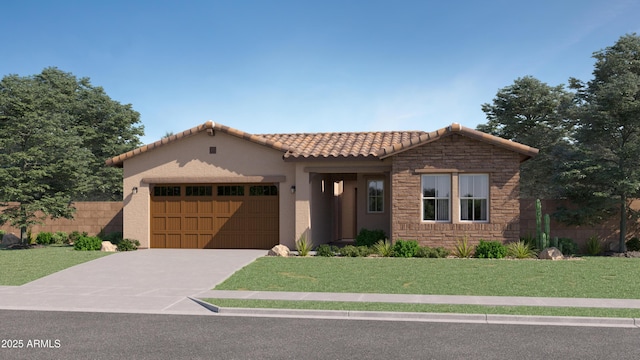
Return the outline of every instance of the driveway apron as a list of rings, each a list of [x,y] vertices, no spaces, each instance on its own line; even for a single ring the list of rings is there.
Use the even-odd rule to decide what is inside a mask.
[[[114,254],[69,268],[21,286],[13,287],[0,287],[0,309],[46,310],[102,312],[158,313],[177,314],[211,314],[208,310],[189,299],[209,290],[258,257],[266,255],[265,250],[200,250],[178,249],[148,249]]]

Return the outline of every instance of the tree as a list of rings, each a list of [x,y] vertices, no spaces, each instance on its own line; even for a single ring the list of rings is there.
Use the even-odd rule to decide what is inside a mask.
[[[131,105],[122,105],[110,99],[101,87],[93,87],[87,78],[78,79],[73,75],[54,68],[47,68],[36,76],[21,77],[17,75],[7,75],[0,82],[0,202],[4,208],[0,217],[0,224],[7,222],[21,228],[21,235],[24,240],[28,228],[48,218],[73,218],[74,209],[72,205],[73,200],[122,198],[121,169],[108,168],[103,164],[106,158],[128,151],[139,144],[138,135],[142,135],[142,127],[136,125],[139,121],[139,114],[131,109]]]
[[[571,107],[572,95],[564,89],[563,85],[552,87],[533,77],[527,76],[515,80],[513,84],[499,90],[491,104],[486,103],[482,105],[482,110],[486,115],[488,122],[477,127],[481,131],[540,149],[538,156],[525,162],[521,166],[521,176],[520,185],[522,197],[537,198],[556,198],[562,196],[563,190],[555,180],[557,159],[570,153],[573,133],[572,125],[565,116]]]
[[[628,218],[631,214],[630,199],[640,195],[640,38],[636,34],[622,36],[613,46],[595,52],[593,56],[596,60],[593,79],[586,84],[576,79],[570,79],[570,87],[576,90],[576,98],[578,102],[576,139],[579,145],[579,153],[569,164],[570,166],[565,173],[568,182],[573,184],[570,193],[571,199],[580,204],[587,203],[591,210],[586,217],[599,213],[605,218],[607,214],[618,213],[620,222],[619,243],[619,251],[626,251],[625,244]],[[584,221],[579,216],[575,222]]]

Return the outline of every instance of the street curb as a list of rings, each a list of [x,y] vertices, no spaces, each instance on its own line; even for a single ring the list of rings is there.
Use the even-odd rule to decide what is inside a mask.
[[[248,308],[238,308],[220,307],[195,298],[189,298],[220,316],[274,317],[283,318],[337,319],[354,320],[397,321],[426,322],[461,323],[499,325],[528,325],[551,326],[576,326],[593,327],[640,328],[640,319],[628,318],[621,318],[546,316],[504,315],[482,314],[429,313],[401,312],[350,311],[346,310],[312,310],[290,309]]]

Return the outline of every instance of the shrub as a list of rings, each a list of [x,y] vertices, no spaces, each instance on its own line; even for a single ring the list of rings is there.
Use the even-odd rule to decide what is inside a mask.
[[[319,245],[316,249],[316,256],[331,257],[335,256],[335,253],[338,252],[338,248],[335,246],[331,246],[327,244],[321,244],[323,245]]]
[[[38,244],[45,245],[51,244],[53,235],[51,232],[41,232],[37,235],[36,239],[36,243]]]
[[[446,258],[450,253],[450,251],[442,247],[433,248],[426,246],[420,246],[416,252],[415,257],[424,258]]]
[[[117,244],[117,251],[132,251],[137,250],[141,243],[137,240],[129,239],[121,239]]]
[[[473,248],[468,244],[468,240],[466,236],[461,240],[459,238],[455,247],[454,253],[453,253],[455,257],[462,258],[468,258],[472,256],[473,252]]]
[[[507,245],[507,255],[518,259],[535,258],[536,254],[533,249],[531,244],[524,241],[520,241],[516,242],[513,242]]]
[[[593,256],[599,255],[602,251],[602,247],[599,239],[598,236],[594,235],[590,237],[589,237],[586,243],[587,250],[587,254]]]
[[[577,254],[578,246],[572,239],[568,238],[559,238],[558,241],[558,247],[564,255],[568,256]]]
[[[382,230],[379,229],[375,230],[369,230],[362,228],[358,234],[355,240],[355,246],[372,246],[376,243],[381,240],[387,239],[386,233]]]
[[[640,251],[640,239],[637,237],[633,237],[625,243],[628,251]]]
[[[312,250],[313,246],[312,242],[309,239],[308,241],[306,237],[303,233],[295,244],[296,248],[297,251],[299,256],[308,256],[310,251]]]
[[[507,253],[507,249],[505,245],[498,241],[488,241],[480,240],[479,244],[476,246],[475,253],[476,258],[495,258],[497,259],[505,257]]]
[[[65,244],[69,242],[69,238],[67,233],[62,231],[57,231],[59,232],[54,233],[52,237],[52,243],[59,244]]]
[[[415,240],[404,240],[399,239],[395,243],[393,247],[393,257],[403,257],[407,258],[414,257],[419,249],[419,243]]]
[[[86,232],[81,233],[78,231],[73,231],[70,235],[69,233],[68,239],[70,243],[74,243],[79,239],[84,236],[88,236],[88,233]]]
[[[389,257],[392,255],[393,249],[391,242],[386,239],[384,240],[380,240],[373,245],[373,252],[383,257]]]
[[[74,250],[91,251],[96,251],[101,249],[102,241],[101,239],[95,236],[89,236],[83,235],[74,242]]]
[[[420,246],[417,250],[414,256],[418,258],[431,258],[436,257],[435,254],[435,249],[433,249],[427,246]]]
[[[356,257],[360,256],[360,253],[358,248],[352,245],[348,245],[341,248],[339,250],[340,255],[347,257]]]

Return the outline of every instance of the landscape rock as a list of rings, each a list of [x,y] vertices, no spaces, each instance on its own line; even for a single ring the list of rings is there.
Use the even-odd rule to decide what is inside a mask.
[[[539,259],[556,260],[563,260],[564,258],[562,252],[558,249],[554,247],[550,247],[543,250],[542,250],[538,256]]]
[[[101,250],[99,251],[109,252],[113,252],[117,251],[117,246],[113,244],[109,241],[102,241]]]
[[[287,246],[283,245],[277,245],[268,251],[268,256],[273,256],[288,257],[290,253],[290,249]]]
[[[2,245],[7,247],[18,244],[21,244],[21,241],[19,237],[14,234],[10,233],[7,233],[3,235],[1,243]]]

